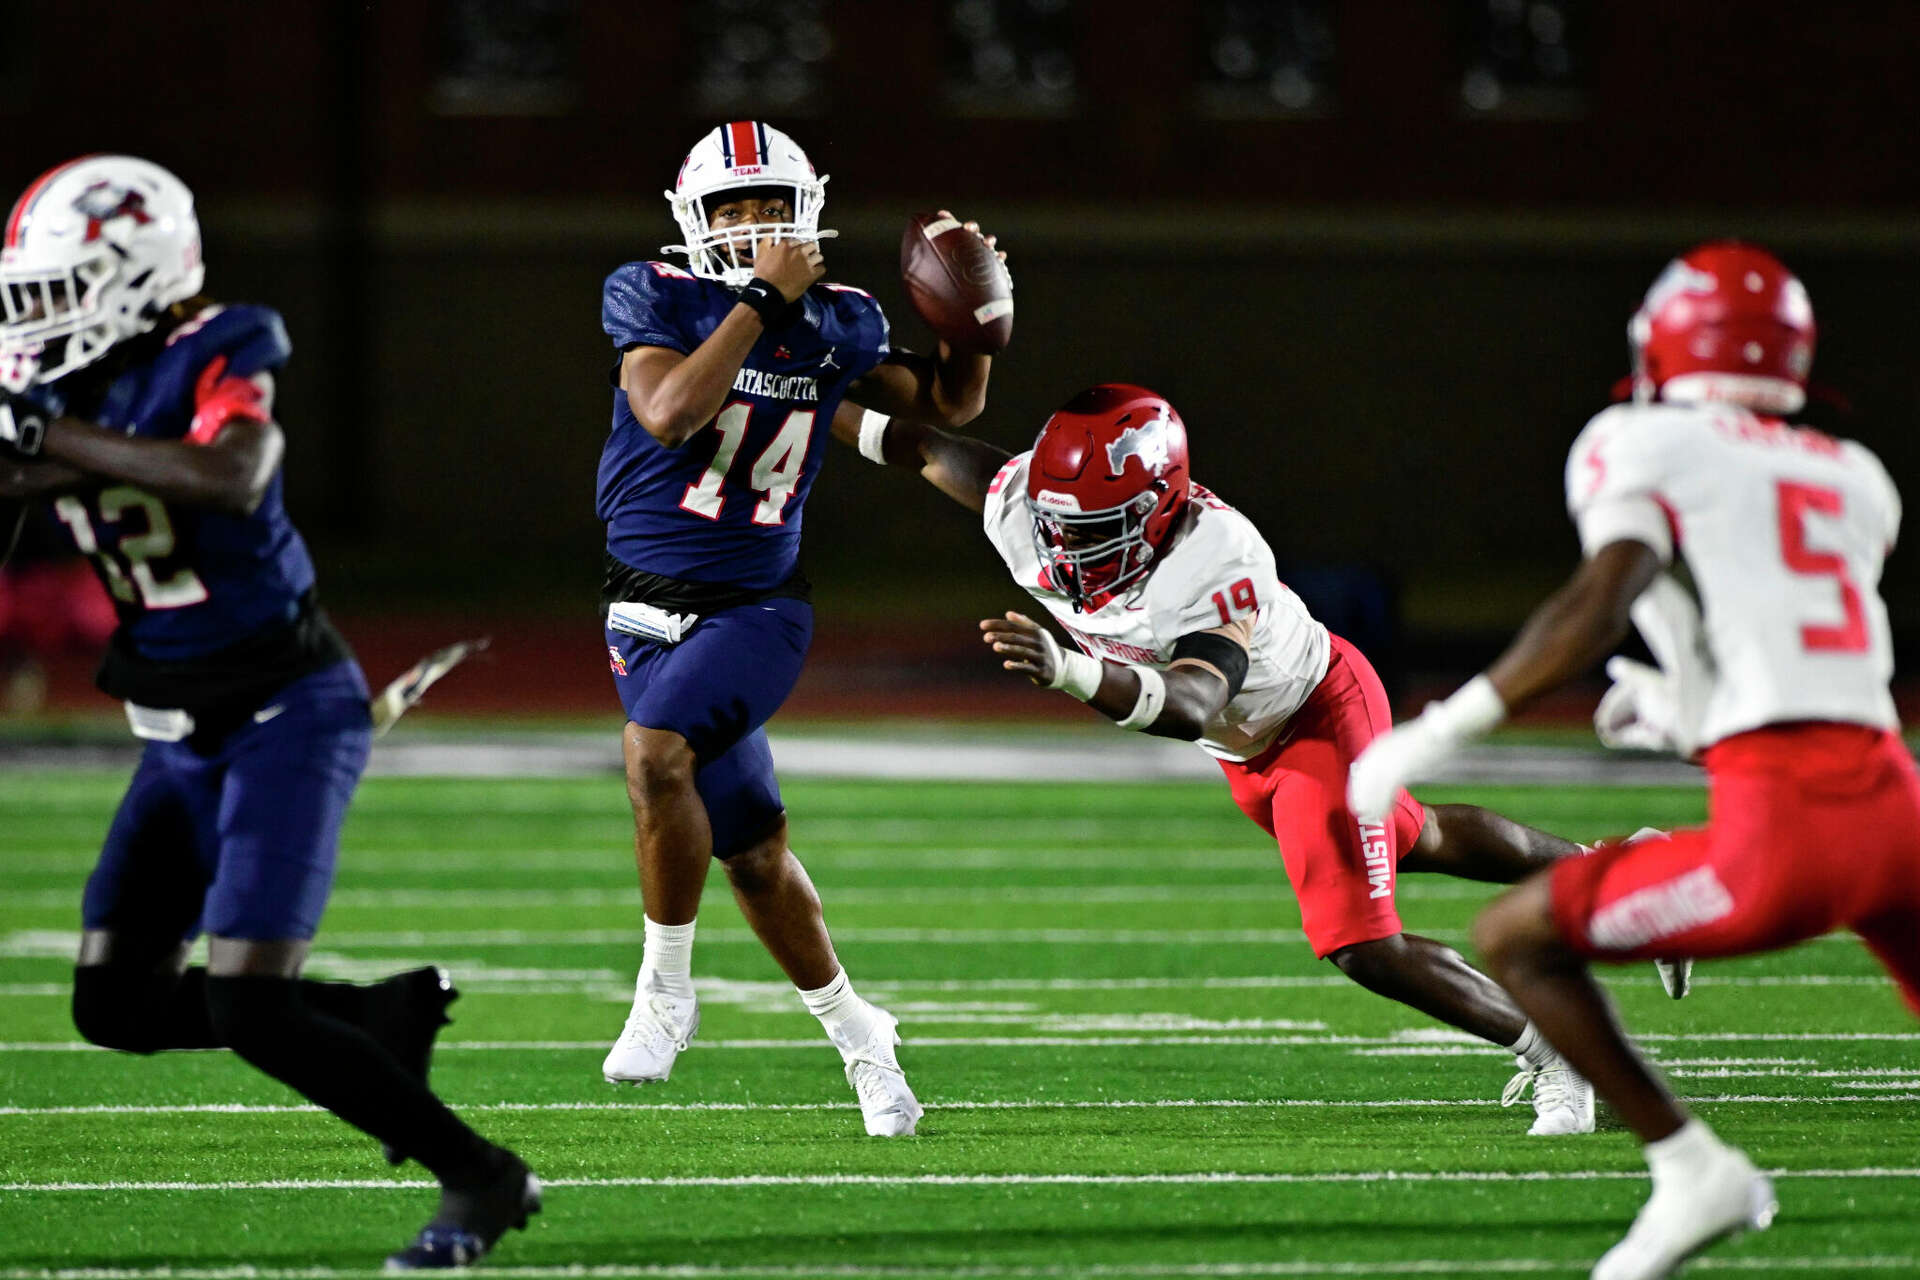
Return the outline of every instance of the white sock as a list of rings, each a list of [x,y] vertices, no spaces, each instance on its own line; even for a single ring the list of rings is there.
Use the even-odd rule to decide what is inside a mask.
[[[831,982],[820,988],[809,990],[801,989],[799,993],[807,1009],[817,1017],[829,1034],[863,1010],[866,1004],[854,991],[843,968]]]
[[[1667,1137],[1645,1145],[1643,1151],[1656,1181],[1691,1178],[1711,1163],[1723,1149],[1723,1145],[1712,1131],[1699,1119],[1689,1118],[1683,1126]]]
[[[690,974],[691,954],[696,922],[690,921],[681,925],[662,925],[647,917],[644,922],[643,956],[637,986],[687,999],[694,995]]]
[[[1509,1051],[1522,1058],[1535,1068],[1543,1068],[1557,1061],[1559,1056],[1529,1020],[1519,1039],[1508,1047]]]

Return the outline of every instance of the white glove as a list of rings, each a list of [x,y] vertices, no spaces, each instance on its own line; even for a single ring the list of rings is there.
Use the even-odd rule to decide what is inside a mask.
[[[1385,822],[1402,787],[1430,775],[1435,768],[1453,756],[1461,745],[1492,727],[1504,717],[1505,707],[1487,677],[1481,674],[1443,702],[1430,703],[1420,716],[1376,738],[1355,760],[1349,771],[1348,808],[1363,823]]]
[[[1663,671],[1624,657],[1610,658],[1605,669],[1613,683],[1599,703],[1594,716],[1595,731],[1602,744],[1611,749],[1681,753],[1677,735],[1678,708],[1672,681]]]

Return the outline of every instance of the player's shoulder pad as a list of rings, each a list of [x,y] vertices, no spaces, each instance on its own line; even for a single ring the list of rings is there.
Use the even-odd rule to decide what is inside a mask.
[[[1692,406],[1653,404],[1615,404],[1595,415],[1574,441],[1567,455],[1565,479],[1569,503],[1578,505],[1607,492],[1621,492],[1659,473],[1664,473],[1671,460],[1697,442],[1702,432],[1710,428],[1712,411]]]
[[[990,541],[1011,568],[1015,567],[1020,557],[1031,552],[1032,538],[1026,504],[1028,467],[1031,459],[1031,450],[1008,459],[990,482],[982,511],[982,526]]]
[[[854,286],[824,281],[814,289],[815,297],[827,305],[839,321],[859,333],[862,347],[879,353],[883,358],[891,350],[890,325],[878,301],[869,292]]]
[[[989,484],[983,506],[983,523],[990,531],[998,525],[1010,509],[1024,514],[1027,470],[1032,454],[1029,450],[1010,457],[996,473]]]
[[[216,358],[225,357],[229,375],[243,377],[281,369],[291,357],[291,344],[281,315],[270,307],[245,304],[210,307],[169,334],[162,359],[179,362],[190,379]]]
[[[1270,548],[1250,519],[1233,507],[1217,502],[1195,502],[1187,528],[1160,564],[1150,573],[1147,585],[1150,606],[1158,610],[1180,611],[1194,600],[1208,598],[1216,589],[1250,575],[1262,580],[1276,576],[1275,561]]]
[[[601,286],[601,316],[611,331],[613,320],[637,319],[676,311],[702,294],[708,283],[683,267],[657,261],[640,261],[614,267]]]
[[[1645,438],[1655,442],[1668,437],[1679,438],[1690,431],[1708,427],[1716,410],[1711,407],[1652,403],[1648,404],[1621,403],[1610,406],[1591,418],[1581,433],[1579,440]]]
[[[630,307],[657,306],[679,295],[696,291],[703,282],[685,269],[664,261],[637,261],[624,264],[608,274],[603,283],[603,309],[619,304]]]

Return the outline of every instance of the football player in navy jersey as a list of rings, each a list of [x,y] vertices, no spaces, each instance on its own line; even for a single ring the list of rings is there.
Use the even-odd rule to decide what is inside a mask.
[[[763,726],[792,690],[812,635],[812,612],[798,560],[803,510],[842,399],[915,422],[948,428],[970,421],[984,405],[990,358],[938,348],[930,358],[893,350],[883,312],[864,290],[823,282],[822,178],[789,136],[760,122],[736,121],[713,129],[689,153],[667,198],[684,237],[685,267],[655,260],[625,264],[606,279],[601,320],[616,349],[611,431],[600,462],[597,511],[607,524],[605,644],[626,716],[624,755],[645,914],[645,941],[632,1012],[602,1067],[609,1082],[663,1081],[699,1025],[689,963],[697,910],[710,856],[721,859],[743,913],[841,1052],[871,1135],[910,1135],[922,1111],[897,1064],[895,1018],[858,997],[836,958],[811,881],[788,847],[786,819]]]
[[[130,1052],[224,1047],[385,1144],[389,1160],[418,1159],[443,1185],[440,1211],[389,1268],[464,1266],[539,1207],[540,1186],[518,1156],[481,1138],[442,1104],[425,1084],[430,1045],[454,994],[439,969],[422,969],[368,986],[304,980],[299,976],[331,887],[340,825],[368,755],[372,729],[368,687],[347,646],[314,602],[314,566],[282,503],[283,436],[273,417],[274,378],[291,351],[278,314],[260,306],[220,306],[199,295],[204,273],[191,192],[164,168],[134,157],[106,155],[72,161],[41,176],[13,207],[0,257],[0,500],[46,499],[112,595],[120,619],[98,678],[147,744],[84,892],[72,1017],[89,1042]],[[207,965],[186,966],[191,940],[208,934]]]

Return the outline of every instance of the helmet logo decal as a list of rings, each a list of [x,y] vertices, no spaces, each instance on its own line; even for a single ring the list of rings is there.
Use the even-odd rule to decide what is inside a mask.
[[[136,190],[102,181],[89,187],[72,202],[74,209],[88,219],[83,242],[90,243],[99,240],[104,225],[124,217],[132,217],[137,225],[148,225],[154,220],[145,210],[145,196]]]
[[[1128,458],[1138,457],[1149,474],[1170,461],[1170,451],[1165,428],[1167,420],[1166,413],[1163,408],[1152,420],[1127,428],[1106,448],[1111,475],[1121,476]]]
[[[1643,309],[1649,314],[1658,312],[1674,297],[1687,293],[1711,294],[1717,287],[1718,281],[1712,274],[1694,267],[1680,259],[1675,259],[1648,290]]]

